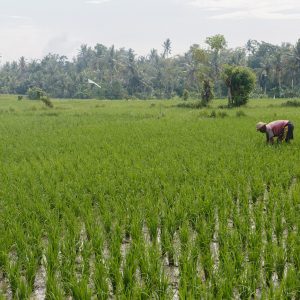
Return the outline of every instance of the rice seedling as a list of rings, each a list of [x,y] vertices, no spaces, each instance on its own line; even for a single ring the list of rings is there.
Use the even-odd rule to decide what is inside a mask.
[[[37,278],[41,278],[45,299],[133,298],[186,299],[275,298],[298,299],[300,263],[299,212],[300,195],[299,142],[297,138],[289,145],[266,146],[253,127],[257,119],[271,119],[275,114],[300,123],[298,110],[284,106],[269,107],[267,100],[252,100],[239,118],[230,110],[211,118],[199,118],[199,110],[180,110],[174,100],[153,106],[146,101],[127,102],[121,101],[106,102],[100,108],[95,101],[73,101],[67,104],[63,101],[53,100],[56,113],[46,112],[41,105],[36,104],[34,111],[29,100],[16,101],[9,96],[0,96],[1,123],[0,210],[0,298],[28,299],[37,294]],[[221,99],[209,108],[203,108],[200,115],[209,116],[221,103]],[[156,109],[163,105],[165,112],[163,118],[157,118]],[[44,268],[44,276],[38,273]]]

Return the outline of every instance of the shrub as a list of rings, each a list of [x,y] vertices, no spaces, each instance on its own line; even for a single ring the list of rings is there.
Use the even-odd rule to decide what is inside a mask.
[[[209,116],[211,118],[216,118],[216,112],[214,109]]]
[[[184,89],[182,97],[184,98],[182,99],[186,101],[187,99],[188,101],[189,95],[189,91],[185,89]]]
[[[27,92],[28,98],[32,100],[41,100],[41,97],[47,97],[47,96],[46,92],[41,89],[42,88],[36,87],[31,87],[33,88],[29,88]]]
[[[42,96],[40,99],[47,107],[52,108],[53,108],[53,103],[50,101],[49,97],[45,96]]]
[[[224,105],[222,104],[223,105],[218,105],[218,108],[221,109],[226,109],[231,108],[227,105],[229,104]]]
[[[294,100],[289,100],[284,103],[282,103],[282,106],[293,107],[300,107],[300,101]]]
[[[208,118],[209,116],[207,111],[205,110],[204,110],[200,112],[199,115],[200,118]]]
[[[204,107],[201,101],[196,101],[198,102],[182,103],[177,104],[177,107],[182,108],[200,109]]]
[[[255,85],[256,77],[255,73],[250,69],[246,67],[238,66],[232,66],[226,65],[223,72],[222,76],[226,85],[228,89],[228,94],[229,106],[237,107],[246,104],[249,98],[250,93],[254,89]]]
[[[218,117],[223,118],[228,116],[228,115],[225,111],[221,111],[219,112],[218,113]]]
[[[18,95],[18,98],[16,99],[21,100],[23,99],[23,96],[22,95]]]
[[[210,101],[214,98],[213,89],[213,88],[210,81],[208,80],[204,80],[203,84],[203,88],[201,94],[202,104],[205,106],[207,106]]]
[[[246,116],[245,112],[241,110],[237,110],[239,111],[236,111],[236,117],[241,117]]]

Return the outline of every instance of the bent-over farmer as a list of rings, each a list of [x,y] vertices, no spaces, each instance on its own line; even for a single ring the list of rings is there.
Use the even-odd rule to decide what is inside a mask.
[[[289,142],[292,138],[293,140],[293,135],[294,125],[288,120],[277,120],[269,123],[259,122],[256,125],[256,130],[266,134],[266,142],[272,144],[274,143],[274,138],[276,137],[277,138],[277,142],[279,143],[284,142],[282,141]]]

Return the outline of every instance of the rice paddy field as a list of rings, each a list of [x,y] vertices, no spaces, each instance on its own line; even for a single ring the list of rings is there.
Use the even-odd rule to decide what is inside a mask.
[[[47,108],[41,102],[25,100],[18,101],[15,96],[1,95],[0,103],[0,299],[300,299],[300,128],[300,107],[281,106],[286,100],[251,100],[246,107],[239,109],[223,109],[218,107],[226,104],[226,100],[215,100],[209,109],[180,108],[177,101],[141,101],[53,100],[54,108]],[[295,139],[289,144],[266,146],[264,135],[255,131],[255,124],[259,121],[269,122],[276,119],[290,119],[295,125]]]

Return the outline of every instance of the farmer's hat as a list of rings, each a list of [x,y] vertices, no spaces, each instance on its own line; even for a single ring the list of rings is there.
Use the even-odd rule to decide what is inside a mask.
[[[262,122],[258,122],[256,125],[256,129],[257,131],[261,129],[262,127],[266,125],[266,123]]]

